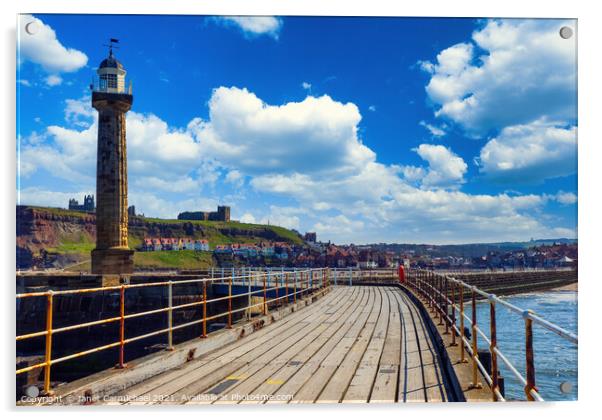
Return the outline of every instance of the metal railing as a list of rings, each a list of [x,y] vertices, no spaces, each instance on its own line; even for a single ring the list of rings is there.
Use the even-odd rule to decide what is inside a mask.
[[[527,401],[544,401],[540,394],[536,385],[536,377],[533,342],[533,324],[538,325],[559,336],[570,343],[578,345],[578,336],[538,316],[530,310],[524,310],[499,298],[494,294],[487,293],[471,285],[447,275],[425,270],[409,270],[406,276],[406,284],[425,300],[427,307],[435,312],[435,318],[440,326],[444,325],[446,334],[451,329],[451,346],[458,346],[457,339],[460,338],[460,360],[467,364],[466,351],[472,360],[472,388],[482,388],[477,375],[479,370],[491,389],[493,401],[506,401],[500,390],[498,358],[523,386]],[[524,376],[503,353],[498,346],[497,341],[496,308],[498,305],[523,318],[524,322],[526,371]],[[489,319],[490,337],[486,335],[478,325],[476,305],[477,296],[485,299],[489,302],[490,315]],[[479,358],[478,351],[478,342],[479,336],[488,344],[491,357],[491,368],[489,374]],[[464,303],[467,296],[472,307],[470,318],[465,314]],[[465,320],[470,324],[471,332],[469,339],[465,333]],[[456,310],[459,314],[459,327],[457,323]]]
[[[398,279],[397,268],[376,268],[372,269],[366,268],[332,268],[330,271],[332,278],[332,283],[335,285],[357,285],[369,282],[377,282],[383,280],[393,280]]]
[[[98,77],[92,79],[89,87],[91,91],[95,92],[110,93],[127,94],[132,95],[132,82],[131,79],[126,87],[124,80],[123,84],[118,83],[116,79],[111,87],[109,84],[109,82]]]
[[[232,328],[232,315],[247,310],[249,318],[251,309],[260,307],[262,315],[267,315],[270,304],[278,305],[294,303],[315,291],[329,291],[329,269],[322,268],[292,271],[267,271],[255,269],[239,275],[234,270],[227,276],[185,280],[156,282],[80,289],[24,293],[15,295],[17,300],[39,297],[46,297],[46,326],[44,330],[15,336],[17,342],[38,337],[45,337],[45,349],[43,362],[15,370],[17,375],[39,368],[44,368],[44,393],[48,396],[51,392],[51,367],[56,364],[112,348],[119,348],[117,368],[125,367],[124,349],[127,344],[162,334],[167,334],[167,350],[173,350],[173,331],[202,324],[200,338],[207,338],[207,321],[227,317],[227,328]],[[119,291],[119,315],[89,322],[53,328],[54,296],[61,296],[98,293],[106,291]],[[118,341],[52,359],[53,336],[60,333],[109,323],[119,323],[119,334]],[[126,314],[125,307],[126,291],[131,289],[150,288],[153,287],[167,287],[167,305],[156,309]],[[167,327],[133,337],[125,338],[125,321],[162,313],[167,315]],[[202,300],[173,306],[173,286],[185,284],[202,284]],[[177,325],[173,324],[173,314],[174,310],[202,306],[202,317],[196,320]],[[228,295],[211,299],[207,299],[207,286],[214,283],[228,284]],[[207,316],[207,304],[227,301],[228,310],[214,315]],[[248,296],[247,306],[236,309],[232,309],[232,299]],[[241,284],[248,287],[246,292],[233,294],[232,284]],[[259,303],[252,303],[252,296],[260,296]],[[275,297],[268,300],[268,294],[275,290]],[[284,294],[278,295],[283,288]]]

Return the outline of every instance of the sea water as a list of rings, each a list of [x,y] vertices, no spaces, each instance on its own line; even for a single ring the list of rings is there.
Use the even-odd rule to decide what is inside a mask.
[[[541,396],[548,401],[564,401],[577,400],[578,357],[577,346],[548,330],[534,323],[533,327],[534,355],[537,387]],[[557,325],[577,335],[577,291],[550,291],[549,292],[533,293],[502,297],[506,301],[524,310],[529,309],[544,319]],[[501,305],[496,305],[497,342],[499,348],[525,378],[526,374],[525,364],[525,332],[524,321],[520,315],[510,311]],[[505,380],[505,395],[507,400],[526,400],[523,386],[498,357],[499,369]],[[483,301],[477,303],[477,324],[489,338],[489,304]],[[479,348],[486,348],[487,345],[479,334]],[[470,317],[470,304],[466,309],[466,315]],[[565,384],[562,391],[561,383]]]

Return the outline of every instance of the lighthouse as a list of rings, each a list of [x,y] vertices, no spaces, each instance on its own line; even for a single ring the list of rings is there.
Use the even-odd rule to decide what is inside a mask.
[[[108,56],[100,64],[97,71],[98,81],[91,85],[92,93],[92,105],[98,112],[97,162],[96,193],[97,202],[96,211],[96,248],[91,252],[92,266],[92,273],[104,275],[129,274],[133,272],[133,251],[128,248],[128,195],[127,172],[126,114],[131,108],[133,101],[131,86],[126,90],[126,70],[113,54],[113,45],[117,40],[111,39]]]

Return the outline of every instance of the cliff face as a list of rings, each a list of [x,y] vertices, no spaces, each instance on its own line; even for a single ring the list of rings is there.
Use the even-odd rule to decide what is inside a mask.
[[[94,247],[96,239],[95,214],[60,209],[22,206],[17,206],[17,267],[23,269],[35,267],[61,267],[90,259],[89,253]],[[178,221],[132,217],[129,221],[129,246],[133,249],[139,248],[144,237],[187,237],[209,240],[212,246],[219,243],[271,241],[301,241],[292,232],[282,228],[271,226],[240,224],[241,223]]]
[[[61,245],[78,243],[90,244],[95,241],[96,231],[94,215],[86,213],[78,214],[74,212],[47,210],[33,207],[17,206],[16,234],[17,268],[29,268],[33,266],[47,266],[52,265],[56,262],[61,263],[62,258],[59,257]],[[74,261],[80,260],[76,257]]]

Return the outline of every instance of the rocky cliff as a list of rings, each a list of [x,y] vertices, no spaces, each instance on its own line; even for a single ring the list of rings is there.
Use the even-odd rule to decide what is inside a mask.
[[[17,250],[17,268],[26,269],[30,268],[63,267],[89,259],[89,253],[94,248],[96,236],[95,215],[91,213],[72,211],[62,209],[27,206],[17,206],[16,214],[17,220],[16,244]],[[134,249],[141,246],[144,237],[188,237],[198,239],[208,239],[212,248],[216,245],[237,242],[282,241],[301,244],[302,240],[295,232],[276,226],[257,225],[234,222],[215,222],[154,219],[133,216],[129,221],[129,246]]]

